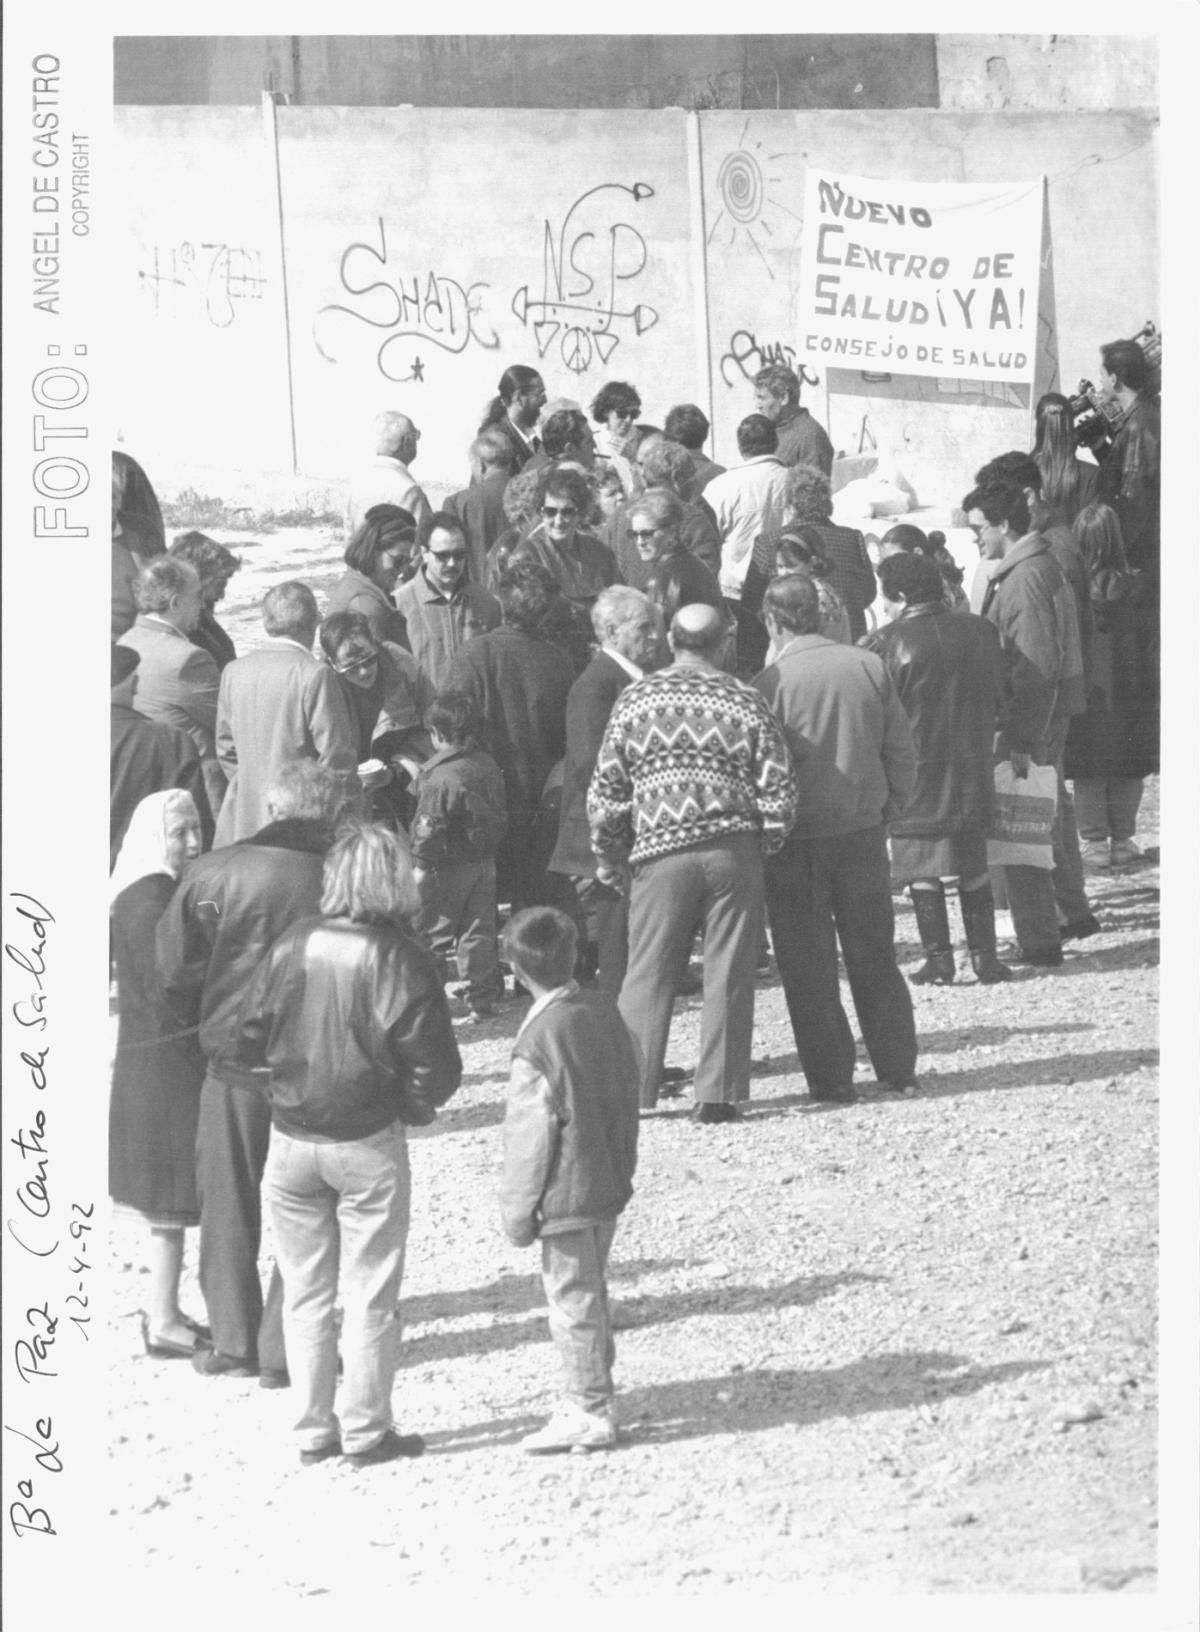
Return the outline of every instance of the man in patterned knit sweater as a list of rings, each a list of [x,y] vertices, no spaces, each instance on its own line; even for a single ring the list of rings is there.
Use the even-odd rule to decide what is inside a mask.
[[[704,926],[704,993],[699,1062],[695,1076],[696,1120],[707,1123],[737,1120],[739,1102],[748,1099],[757,955],[763,916],[763,856],[779,850],[796,817],[797,785],[787,747],[775,717],[757,692],[717,667],[726,632],[722,615],[709,605],[695,604],[680,608],[669,627],[673,665],[629,685],[614,704],[587,798],[598,879],[619,886],[626,866],[632,866],[628,969],[618,1006],[642,1054],[641,1108],[657,1104],[677,977],[698,919]]]

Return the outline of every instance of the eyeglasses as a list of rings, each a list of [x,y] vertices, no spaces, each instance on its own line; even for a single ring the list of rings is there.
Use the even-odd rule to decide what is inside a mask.
[[[631,536],[635,542],[651,539],[663,531],[662,526],[656,526],[641,529],[633,528],[630,531]]]
[[[546,519],[560,518],[565,521],[577,517],[578,511],[576,507],[568,506],[558,508],[543,505],[542,514]]]

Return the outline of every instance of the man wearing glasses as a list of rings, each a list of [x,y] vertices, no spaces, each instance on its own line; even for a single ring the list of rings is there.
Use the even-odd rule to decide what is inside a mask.
[[[467,574],[468,549],[462,523],[451,513],[439,510],[420,521],[416,539],[421,561],[414,576],[395,590],[394,602],[406,621],[412,653],[434,691],[443,691],[451,664],[460,647],[475,636],[499,626],[501,614],[498,601],[487,590],[470,580]]]

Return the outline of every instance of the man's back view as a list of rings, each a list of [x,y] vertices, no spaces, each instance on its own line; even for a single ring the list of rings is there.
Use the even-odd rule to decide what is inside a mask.
[[[234,661],[222,672],[216,731],[217,758],[230,781],[217,824],[216,845],[230,844],[257,832],[267,821],[266,790],[283,763],[299,758],[314,759],[343,776],[348,793],[357,790],[355,738],[352,722],[336,674],[313,657],[311,649],[318,621],[316,598],[304,584],[289,581],[269,591],[263,602],[263,622],[269,638],[265,646]]]

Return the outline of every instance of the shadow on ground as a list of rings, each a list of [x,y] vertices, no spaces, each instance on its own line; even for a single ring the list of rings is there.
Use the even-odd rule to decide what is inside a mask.
[[[401,1300],[405,1327],[413,1323],[462,1318],[478,1313],[518,1313],[546,1307],[540,1274],[510,1272],[485,1285],[454,1292],[437,1292]],[[693,1268],[702,1260],[671,1257],[662,1259],[638,1257],[610,1261],[606,1268],[609,1285],[668,1270]]]
[[[1047,1058],[1021,1061],[1001,1060],[960,1071],[946,1071],[922,1076],[921,1097],[940,1096],[957,1093],[1071,1085],[1075,1083],[1123,1077],[1158,1066],[1158,1055],[1156,1049],[1139,1049],[1099,1051],[1088,1053],[1067,1053]]]
[[[826,1420],[936,1405],[941,1400],[972,1395],[989,1386],[1010,1382],[1048,1366],[1048,1362],[1032,1360],[981,1366],[964,1357],[942,1352],[904,1352],[868,1356],[843,1367],[827,1370],[759,1369],[706,1378],[693,1378],[631,1390],[619,1398],[618,1407],[627,1446],[658,1444],[789,1426],[804,1428]],[[541,1418],[526,1416],[474,1424],[427,1436],[430,1452],[456,1453],[492,1445],[512,1445]]]
[[[1063,1022],[1020,1026],[1006,1026],[992,1025],[968,1026],[955,1030],[931,1033],[919,1030],[919,1046],[922,1055],[935,1052],[952,1052],[963,1048],[999,1046],[1014,1037],[1024,1037],[1032,1035],[1056,1035],[1072,1032],[1084,1032],[1096,1030],[1094,1024],[1078,1022]]]
[[[854,1285],[880,1281],[882,1277],[848,1270],[842,1274],[799,1277],[775,1287],[720,1283],[673,1293],[622,1296],[614,1301],[615,1326],[619,1331],[666,1324],[702,1315],[742,1316],[769,1309],[807,1306]],[[456,1310],[457,1314],[489,1311],[498,1315],[513,1310],[538,1310],[531,1318],[515,1321],[494,1321],[491,1325],[454,1332],[432,1332],[404,1337],[403,1364],[407,1369],[453,1358],[508,1351],[530,1342],[545,1342],[548,1333],[545,1308],[540,1286],[514,1277],[515,1284],[503,1293],[502,1305],[476,1304],[473,1308]],[[453,1317],[449,1311],[438,1317],[416,1311],[433,1300],[415,1300],[402,1306],[402,1318],[406,1329],[415,1321]]]

